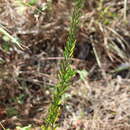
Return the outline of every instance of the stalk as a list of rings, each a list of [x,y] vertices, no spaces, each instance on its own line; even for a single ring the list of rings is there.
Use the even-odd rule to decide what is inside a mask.
[[[61,113],[61,106],[63,102],[63,96],[66,92],[67,88],[68,89],[71,82],[70,82],[72,78],[75,74],[76,73],[71,67],[71,60],[70,60],[73,56],[74,51],[76,42],[76,35],[78,28],[78,27],[80,20],[79,20],[81,15],[81,11],[84,4],[84,0],[74,0],[75,4],[71,19],[70,27],[68,37],[66,44],[66,46],[64,50],[64,60],[61,61],[59,74],[58,75],[59,82],[57,84],[54,89],[54,92],[52,102],[49,108],[47,117],[45,121],[45,126],[42,126],[42,130],[55,130],[56,128],[56,121],[57,121],[59,116]]]

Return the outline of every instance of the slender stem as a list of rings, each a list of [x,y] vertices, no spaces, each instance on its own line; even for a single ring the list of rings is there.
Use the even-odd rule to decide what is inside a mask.
[[[75,0],[75,5],[71,19],[71,22],[69,32],[68,39],[66,43],[66,46],[64,52],[64,59],[61,61],[59,74],[58,75],[59,81],[57,85],[55,86],[54,91],[52,102],[52,103],[49,108],[47,118],[45,121],[46,124],[45,125],[43,128],[43,130],[55,130],[56,128],[56,121],[57,121],[59,116],[61,112],[61,107],[63,100],[63,96],[68,88],[70,84],[70,81],[75,74],[75,72],[71,67],[71,60],[70,60],[73,56],[74,51],[75,47],[76,39],[76,35],[79,23],[79,21],[81,14],[81,10],[84,4],[84,0]]]

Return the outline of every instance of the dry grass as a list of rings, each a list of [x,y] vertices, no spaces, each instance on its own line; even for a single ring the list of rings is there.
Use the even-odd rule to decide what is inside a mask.
[[[37,127],[41,125],[45,116],[47,107],[50,101],[51,96],[51,91],[53,91],[53,87],[57,81],[57,72],[59,69],[59,62],[62,58],[63,49],[67,36],[70,15],[72,6],[73,6],[72,1],[67,1],[63,0],[59,1],[54,1],[50,10],[46,9],[46,1],[42,0],[38,0],[37,4],[31,5],[19,3],[13,0],[2,0],[0,3],[0,24],[4,25],[11,36],[20,38],[24,47],[25,47],[23,51],[13,45],[11,41],[4,41],[2,32],[0,35],[0,87],[0,113],[1,115],[0,120],[4,127],[14,129],[17,125],[21,126],[31,124],[35,127]],[[119,0],[106,1],[102,2],[97,0],[90,0],[92,1],[87,1],[84,10],[84,14],[81,19],[81,26],[77,38],[77,47],[75,53],[75,59],[73,59],[73,68],[78,69],[86,69],[88,72],[88,77],[83,81],[79,80],[78,74],[74,82],[73,86],[68,95],[69,99],[66,101],[60,123],[60,129],[74,129],[79,130],[83,129],[88,130],[130,130],[130,92],[129,69],[113,73],[115,69],[123,63],[129,62],[130,56],[130,48],[129,43],[130,39],[129,22],[129,8],[130,4],[129,2],[124,6],[125,1]],[[13,114],[10,116],[7,110],[12,107],[16,109],[19,114]],[[9,49],[3,49],[3,43],[9,45]],[[40,11],[41,5],[44,10]],[[20,101],[24,103],[19,104]]]

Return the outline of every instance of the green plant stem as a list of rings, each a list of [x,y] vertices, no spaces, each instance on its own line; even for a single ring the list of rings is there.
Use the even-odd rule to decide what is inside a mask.
[[[66,41],[66,46],[64,52],[64,59],[61,63],[60,66],[60,70],[58,75],[59,81],[57,85],[56,85],[54,89],[54,93],[52,101],[52,103],[49,108],[47,118],[45,121],[45,123],[46,123],[44,127],[41,128],[44,130],[52,130],[56,129],[56,121],[57,121],[61,111],[61,107],[63,100],[63,96],[68,88],[70,84],[70,81],[75,74],[75,72],[71,67],[71,63],[70,58],[74,57],[73,56],[74,51],[75,47],[76,39],[76,35],[79,23],[79,21],[81,14],[81,10],[84,4],[84,0],[75,0],[75,5],[71,19],[71,21],[69,33],[67,43]]]

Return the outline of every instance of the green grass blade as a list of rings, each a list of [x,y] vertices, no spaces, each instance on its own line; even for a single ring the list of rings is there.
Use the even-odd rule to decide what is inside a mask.
[[[3,25],[0,24],[0,32],[7,36],[9,39],[19,47],[22,49],[23,49],[21,45],[20,46],[21,43],[15,38],[8,33]]]

